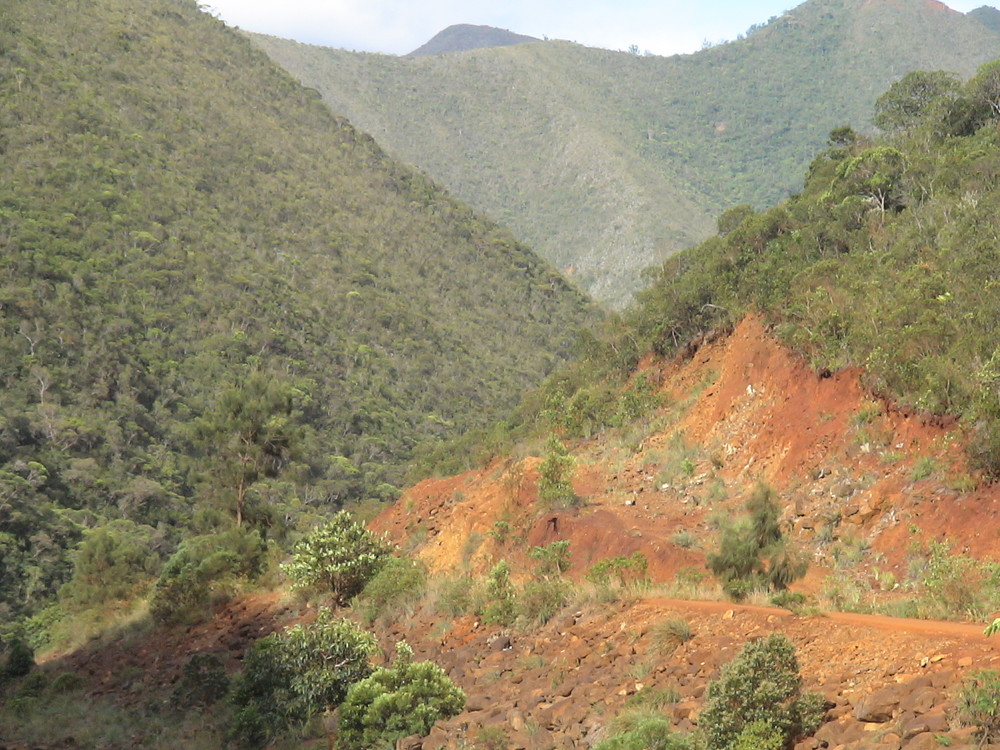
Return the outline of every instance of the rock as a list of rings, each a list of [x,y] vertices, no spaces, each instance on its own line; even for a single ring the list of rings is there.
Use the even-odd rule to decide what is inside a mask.
[[[942,746],[937,740],[935,733],[929,732],[924,732],[905,742],[902,746],[903,750],[939,750]]]
[[[417,735],[412,735],[412,736],[401,738],[397,741],[395,746],[396,750],[423,750],[423,741],[421,737]]]
[[[901,700],[908,692],[904,685],[890,685],[874,692],[862,698],[855,707],[855,717],[860,721],[866,722],[883,723],[891,720],[898,708]]]
[[[919,716],[909,721],[902,725],[902,733],[903,739],[910,739],[923,732],[931,732],[935,733],[946,732],[949,730],[949,724],[946,718],[943,714],[928,714],[923,716]]]

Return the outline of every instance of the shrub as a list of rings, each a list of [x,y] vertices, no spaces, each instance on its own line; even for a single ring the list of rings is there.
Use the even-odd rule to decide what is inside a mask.
[[[578,500],[573,490],[571,482],[574,462],[561,441],[552,435],[548,440],[546,454],[539,468],[538,492],[540,501],[545,505],[551,507],[565,507],[577,504]]]
[[[314,530],[295,546],[291,561],[282,568],[291,579],[294,586],[300,588],[321,588],[332,592],[339,604],[344,604],[363,589],[366,583],[379,572],[391,555],[390,545],[354,520],[347,511],[340,511],[326,523]]]
[[[34,652],[28,644],[19,639],[14,639],[9,644],[4,655],[4,660],[0,672],[0,684],[27,675],[35,665]]]
[[[751,747],[752,737],[779,735],[781,740],[779,747],[787,746],[794,738],[813,732],[822,718],[822,698],[814,694],[802,695],[801,678],[793,646],[783,635],[773,634],[767,638],[749,642],[735,659],[724,667],[718,680],[709,685],[705,708],[699,717],[699,726],[704,730],[709,750],[729,750],[742,741],[742,747]]]
[[[651,630],[651,639],[653,648],[658,655],[665,655],[671,653],[682,644],[692,639],[694,635],[690,624],[685,620],[678,618],[671,618],[656,623]]]
[[[83,608],[110,600],[125,600],[137,594],[154,578],[161,565],[161,559],[150,547],[155,529],[124,519],[118,519],[104,526],[97,527],[86,536],[76,552],[72,579],[59,591],[60,600],[69,607]]]
[[[808,563],[796,554],[782,534],[778,521],[778,507],[774,499],[774,490],[760,483],[746,503],[748,518],[724,526],[719,551],[707,557],[708,567],[717,577],[728,595],[739,601],[755,588],[783,590],[792,582],[805,575]]]
[[[529,556],[538,562],[535,572],[536,577],[545,578],[559,577],[570,567],[569,550],[569,540],[562,540],[543,546],[533,547],[529,552]]]
[[[502,560],[493,567],[488,575],[486,583],[486,592],[487,602],[481,612],[484,622],[491,624],[509,625],[513,623],[516,616],[515,605],[515,590],[511,581],[509,565]]]
[[[181,678],[172,694],[172,706],[177,709],[188,709],[194,707],[208,707],[227,695],[229,688],[229,680],[222,661],[215,653],[199,653],[193,655],[185,665]]]
[[[251,578],[259,574],[266,547],[258,532],[241,528],[234,528],[224,533],[192,537],[184,541],[168,561],[154,586],[150,602],[150,613],[156,621],[162,623],[191,622],[204,617],[213,595],[222,593],[237,580]]]
[[[611,723],[612,736],[594,745],[593,750],[684,750],[690,746],[684,738],[674,735],[668,718],[656,712],[637,710],[629,710],[620,715]]]
[[[538,624],[546,623],[571,601],[573,593],[573,587],[565,581],[558,580],[529,581],[524,587],[517,599],[517,612],[528,621]]]
[[[1000,739],[1000,670],[980,670],[971,673],[967,676],[958,695],[958,712],[960,720],[966,725],[973,725],[979,727],[981,746]]]
[[[378,669],[368,677],[351,686],[340,709],[340,731],[339,746],[347,750],[392,747],[397,739],[411,735],[426,735],[437,720],[453,716],[461,712],[465,704],[465,695],[450,679],[440,667],[428,661],[412,662],[413,650],[405,642],[397,644],[397,655],[392,667]]]
[[[355,601],[355,605],[361,612],[367,624],[371,625],[391,607],[414,601],[422,595],[426,587],[427,575],[425,568],[420,562],[406,558],[389,557],[380,571],[369,580]]]
[[[374,636],[361,630],[348,619],[334,619],[325,609],[313,624],[296,626],[280,634],[273,634],[259,640],[248,650],[242,673],[236,678],[230,700],[233,711],[229,734],[232,740],[243,747],[256,747],[297,725],[302,726],[317,712],[335,707],[344,699],[350,686],[372,673],[369,660],[377,648]]]
[[[605,587],[610,586],[614,582],[623,587],[631,583],[636,583],[645,580],[648,566],[648,560],[642,552],[637,551],[627,556],[619,556],[602,560],[590,568],[585,579],[598,586]]]

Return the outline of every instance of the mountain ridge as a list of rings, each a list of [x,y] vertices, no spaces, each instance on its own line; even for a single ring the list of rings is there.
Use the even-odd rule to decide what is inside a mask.
[[[541,41],[534,37],[487,25],[456,24],[443,29],[421,46],[409,53],[405,57],[416,57],[474,50],[484,48],[508,46],[521,43]]]
[[[863,130],[877,95],[911,69],[946,69],[970,76],[979,64],[1000,54],[1000,36],[972,18],[915,0],[898,3],[869,3],[864,0],[810,0],[739,39],[691,55],[646,57],[553,41],[415,59],[337,51],[254,35],[255,42],[306,84],[320,91],[328,105],[371,132],[380,143],[522,237],[601,301],[622,307],[641,283],[641,270],[711,234],[717,213],[734,204],[766,205],[799,189],[802,170],[833,128],[848,122]]]

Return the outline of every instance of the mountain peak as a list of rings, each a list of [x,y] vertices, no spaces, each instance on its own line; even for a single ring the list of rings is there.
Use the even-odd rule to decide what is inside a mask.
[[[484,25],[459,24],[448,27],[437,34],[426,43],[409,54],[410,57],[434,55],[484,48],[507,46],[527,42],[541,41],[534,37],[518,34],[505,29]]]

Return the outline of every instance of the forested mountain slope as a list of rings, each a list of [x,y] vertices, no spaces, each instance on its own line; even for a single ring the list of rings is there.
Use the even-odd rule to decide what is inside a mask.
[[[740,39],[690,55],[665,58],[586,48],[564,42],[546,42],[417,59],[325,49],[257,35],[254,41],[308,86],[318,88],[327,103],[402,158],[421,167],[461,197],[509,227],[601,300],[621,306],[640,285],[640,270],[709,235],[717,211],[735,204],[767,205],[800,188],[801,173],[832,128],[848,122],[863,130],[876,97],[894,80],[913,69],[943,69],[970,76],[979,64],[1000,54],[1000,36],[981,22],[926,0],[810,0]]]
[[[0,8],[0,479],[0,619],[35,607],[68,575],[67,551],[85,530],[114,518],[133,522],[130,539],[153,539],[146,548],[168,553],[184,529],[207,531],[248,520],[273,531],[347,501],[393,496],[415,445],[489,422],[566,355],[578,329],[595,315],[591,304],[538,257],[414,171],[392,160],[240,36],[187,0],[7,1]]]

